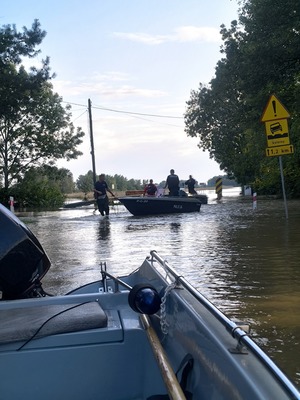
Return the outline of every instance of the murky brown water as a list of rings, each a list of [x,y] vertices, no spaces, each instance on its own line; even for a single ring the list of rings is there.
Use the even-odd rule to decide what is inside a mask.
[[[100,261],[106,261],[111,272],[120,275],[131,271],[138,267],[151,250],[155,249],[179,272],[184,276],[229,317],[249,322],[252,329],[252,336],[296,384],[300,386],[300,240],[300,201],[288,201],[289,220],[286,219],[283,200],[258,200],[257,209],[253,211],[251,199],[246,200],[224,190],[224,196],[221,202],[214,200],[215,194],[211,192],[209,204],[202,206],[200,213],[145,217],[132,217],[121,205],[113,209],[108,220],[93,214],[93,209],[75,210],[65,210],[54,212],[23,214],[21,218],[39,238],[52,261],[52,267],[43,281],[44,290],[60,295],[80,285],[100,277],[98,265]]]

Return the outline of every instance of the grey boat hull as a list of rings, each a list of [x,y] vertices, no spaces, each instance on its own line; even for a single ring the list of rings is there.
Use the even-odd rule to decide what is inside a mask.
[[[21,331],[26,328],[26,315],[36,313],[36,318],[40,319],[44,308],[50,310],[55,306],[71,308],[80,304],[98,304],[101,309],[107,318],[107,325],[98,327],[89,326],[92,312],[86,314],[78,328],[70,316],[69,326],[56,333],[49,328],[45,336],[35,337],[14,341],[2,341],[0,348],[1,395],[3,399],[36,398],[42,394],[44,399],[62,398],[67,399],[149,399],[153,396],[168,395],[168,387],[157,365],[156,358],[138,314],[128,306],[128,289],[122,282],[132,286],[141,283],[154,286],[160,291],[171,287],[172,281],[165,281],[157,270],[157,265],[166,267],[166,262],[161,263],[158,255],[152,252],[152,257],[146,259],[136,272],[119,280],[109,279],[93,283],[64,296],[35,299],[5,301],[0,303],[0,318],[11,314],[10,327],[14,331],[13,315],[21,309],[25,318],[22,326],[16,322]],[[196,291],[185,289],[186,281],[178,277],[177,284],[167,295],[164,310],[148,318],[179,381],[182,385],[184,370],[187,377],[183,389],[186,395],[192,394],[194,399],[281,399],[296,398],[297,391],[277,367],[252,341],[242,329],[229,320]],[[191,359],[193,364],[188,370],[186,366]],[[61,323],[58,317],[57,325]]]

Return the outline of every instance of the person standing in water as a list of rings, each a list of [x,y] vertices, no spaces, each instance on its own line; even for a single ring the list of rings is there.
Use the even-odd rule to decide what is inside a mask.
[[[103,173],[99,175],[99,179],[95,184],[94,189],[95,197],[97,201],[98,209],[101,215],[104,216],[104,215],[108,216],[109,214],[109,203],[107,193],[108,191],[114,198],[115,196],[113,193],[109,188],[105,180],[105,173],[104,175]]]

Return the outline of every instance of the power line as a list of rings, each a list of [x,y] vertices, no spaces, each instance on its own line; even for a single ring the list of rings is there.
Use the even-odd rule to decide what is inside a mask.
[[[145,121],[153,123],[156,123],[162,125],[172,126],[178,128],[182,128],[181,126],[172,124],[170,123],[168,123],[160,121],[156,121],[144,118],[140,117],[142,116],[132,115],[132,118],[134,118]]]
[[[151,114],[134,112],[125,111],[121,110],[117,110],[106,108],[99,106],[94,106],[95,109],[99,109],[107,111],[115,112],[119,113],[135,115],[145,116],[152,117],[165,118],[178,119],[182,119],[183,117],[170,116],[164,115]]]
[[[84,111],[84,112],[77,117],[72,121],[73,123],[83,115],[87,113],[87,110]]]
[[[160,118],[180,119],[183,119],[183,117],[180,117],[165,115],[152,114],[133,112],[129,111],[119,110],[108,108],[103,107],[99,106],[93,106],[92,104],[92,108],[101,110],[106,111],[118,113],[133,115],[137,115],[144,116]],[[67,104],[79,106],[83,107],[85,105],[69,102],[63,101],[63,103],[67,103]]]

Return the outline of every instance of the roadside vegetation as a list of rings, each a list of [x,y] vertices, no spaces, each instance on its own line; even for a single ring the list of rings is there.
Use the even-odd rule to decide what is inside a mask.
[[[266,157],[265,151],[267,144],[264,125],[260,123],[260,118],[270,95],[275,94],[285,106],[291,115],[289,122],[289,136],[296,153],[282,157],[287,196],[300,198],[300,15],[299,0],[276,1],[272,0],[240,0],[239,19],[231,23],[230,27],[221,26],[222,44],[221,51],[222,57],[216,66],[215,75],[208,85],[200,83],[198,89],[192,90],[185,114],[186,135],[199,138],[199,148],[208,152],[226,174],[223,178],[224,186],[232,178],[232,185],[249,185],[259,194],[281,194],[281,183],[278,157]],[[81,154],[77,147],[82,143],[84,133],[80,127],[75,127],[71,121],[71,105],[64,105],[61,97],[53,91],[52,81],[55,77],[50,68],[49,57],[42,60],[40,67],[25,68],[23,63],[39,55],[39,48],[46,34],[37,19],[29,29],[25,28],[20,32],[12,25],[0,26],[0,202],[7,205],[10,196],[14,197],[20,205],[33,208],[56,208],[62,205],[67,194],[81,191],[86,197],[93,189],[93,174],[90,170],[75,181],[70,170],[55,167],[58,159],[77,159]],[[146,181],[131,179],[118,174],[105,176],[109,186],[119,191],[142,189]],[[207,185],[213,186],[217,177],[212,177]],[[162,187],[165,182],[155,182]]]
[[[75,159],[82,154],[76,148],[81,144],[84,133],[80,127],[75,128],[71,120],[71,109],[69,105],[63,106],[61,97],[53,91],[51,80],[56,76],[50,72],[49,57],[42,60],[40,68],[32,67],[27,70],[24,66],[24,62],[37,56],[41,52],[38,48],[47,33],[41,29],[39,21],[35,20],[30,29],[24,27],[22,32],[18,32],[15,26],[5,25],[0,29],[0,173],[1,183],[0,200],[5,204],[14,192],[18,195],[19,200],[29,205],[38,203],[44,206],[55,206],[60,203],[63,193],[60,189],[57,179],[53,175],[50,170],[58,159]]]
[[[228,175],[233,177],[242,185],[251,185],[258,194],[281,194],[281,183],[278,157],[266,157],[267,142],[264,124],[259,121],[270,95],[275,94],[290,113],[289,126],[290,143],[295,147],[295,154],[282,156],[287,196],[300,198],[300,36],[300,9],[299,0],[240,0],[239,21],[232,21],[230,28],[220,27],[223,41],[222,50],[223,57],[216,65],[215,76],[208,85],[200,83],[198,90],[193,90],[187,104],[187,110],[185,116],[186,132],[188,136],[199,138],[199,148],[209,151],[210,155]]]

